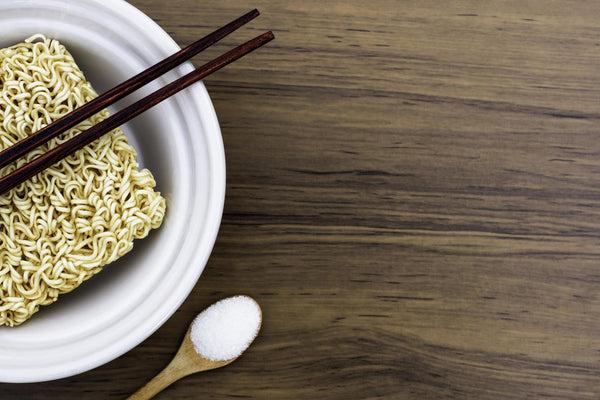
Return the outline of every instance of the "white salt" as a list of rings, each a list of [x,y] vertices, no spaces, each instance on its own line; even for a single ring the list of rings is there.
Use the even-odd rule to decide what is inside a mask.
[[[247,296],[234,296],[220,301],[212,305],[198,315],[193,322],[191,328],[191,340],[196,350],[201,356],[214,361],[223,361],[236,358],[244,352],[256,337],[261,326],[262,314],[259,305],[251,298]]]

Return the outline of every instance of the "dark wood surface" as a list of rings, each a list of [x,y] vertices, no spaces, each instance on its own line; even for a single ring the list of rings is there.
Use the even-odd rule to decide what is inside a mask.
[[[202,56],[207,58],[264,30],[274,29],[277,41],[206,81],[221,123],[228,159],[228,188],[223,225],[210,262],[189,299],[167,323],[140,346],[111,363],[77,377],[43,384],[0,385],[1,398],[120,399],[134,391],[168,363],[194,314],[217,299],[242,292],[254,296],[264,309],[264,328],[256,343],[241,359],[225,369],[190,377],[163,392],[162,399],[532,399],[598,399],[600,390],[600,3],[593,1],[331,1],[256,1],[134,0],[134,4],[162,25],[183,46],[255,6],[264,16]]]

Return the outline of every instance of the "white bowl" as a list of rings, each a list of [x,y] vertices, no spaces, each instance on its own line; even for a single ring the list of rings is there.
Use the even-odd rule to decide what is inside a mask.
[[[0,382],[33,382],[50,380],[78,374],[110,361],[142,342],[171,316],[189,294],[205,266],[216,237],[222,213],[225,189],[225,163],[223,145],[218,122],[208,94],[202,84],[197,84],[147,112],[125,126],[125,131],[138,151],[141,163],[152,171],[158,183],[158,188],[167,198],[167,217],[161,228],[152,232],[148,238],[136,242],[131,253],[105,268],[103,272],[73,292],[62,296],[55,304],[42,308],[31,320],[16,328],[0,327]],[[0,46],[4,47],[21,41],[32,34],[39,33],[58,39],[65,44],[97,91],[103,92],[178,50],[176,43],[154,22],[132,6],[121,0],[0,0]],[[186,64],[139,91],[119,106],[140,98],[193,68],[190,64]]]

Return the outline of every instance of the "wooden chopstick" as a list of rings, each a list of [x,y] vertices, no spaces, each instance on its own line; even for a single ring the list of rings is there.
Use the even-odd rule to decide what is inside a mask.
[[[191,58],[249,22],[259,15],[259,11],[254,9],[176,53],[170,56],[147,69],[73,111],[6,149],[0,152],[0,168],[4,167],[19,158],[86,119],[152,81]]]
[[[0,195],[6,192],[74,152],[85,146],[171,96],[238,59],[260,47],[274,39],[273,33],[269,31],[237,47],[207,63],[197,69],[125,108],[106,119],[38,157],[4,177],[0,178]]]

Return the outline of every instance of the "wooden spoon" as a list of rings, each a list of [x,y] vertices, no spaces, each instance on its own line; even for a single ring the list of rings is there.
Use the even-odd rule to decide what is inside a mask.
[[[131,400],[143,400],[150,399],[167,387],[178,380],[191,374],[218,368],[228,365],[239,357],[255,339],[262,321],[262,314],[258,305],[255,301],[246,296],[236,296],[238,299],[244,297],[255,305],[258,310],[259,316],[257,321],[258,325],[253,336],[245,338],[241,348],[238,348],[239,353],[235,357],[225,360],[212,360],[202,356],[196,349],[192,340],[192,332],[195,322],[190,326],[180,347],[170,364],[147,384],[128,398]],[[236,298],[228,298],[220,301],[207,309],[197,317],[209,312],[214,307],[221,303],[229,301]],[[213,319],[212,324],[222,323],[222,320],[215,322]],[[236,317],[234,316],[227,316],[230,318]]]

